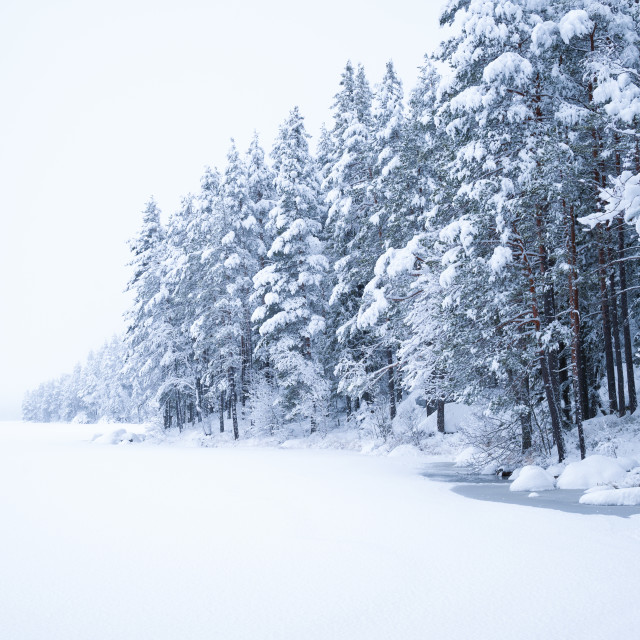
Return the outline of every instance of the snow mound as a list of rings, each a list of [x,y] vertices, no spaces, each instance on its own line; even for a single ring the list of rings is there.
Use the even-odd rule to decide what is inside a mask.
[[[624,466],[616,459],[598,455],[592,455],[580,461],[569,464],[557,480],[557,487],[561,489],[586,489],[600,485],[620,482],[625,478],[626,470]]]
[[[602,489],[585,493],[578,501],[582,504],[605,506],[636,506],[640,505],[640,487],[632,487],[634,488],[614,489]]]
[[[419,448],[414,445],[404,444],[396,447],[389,453],[389,457],[416,458],[425,456]]]
[[[455,467],[464,467],[472,465],[475,457],[481,452],[478,448],[473,446],[469,446],[462,450],[455,458]]]
[[[102,434],[96,434],[92,440],[93,443],[113,445],[129,442],[134,443],[145,441],[145,434],[132,433],[123,428],[121,428]]]
[[[535,465],[528,465],[523,467],[517,477],[510,485],[510,491],[522,491],[533,492],[551,490],[555,489],[555,481],[554,477],[542,468]]]

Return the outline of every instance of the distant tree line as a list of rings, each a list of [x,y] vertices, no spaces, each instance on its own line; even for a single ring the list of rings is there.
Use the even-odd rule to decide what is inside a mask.
[[[121,422],[138,422],[148,416],[143,407],[135,405],[132,396],[132,386],[123,370],[127,352],[122,336],[115,336],[98,350],[89,354],[84,364],[77,364],[72,373],[44,383],[35,389],[26,393],[22,403],[23,418],[28,421],[39,422],[66,422],[95,423],[102,419]]]

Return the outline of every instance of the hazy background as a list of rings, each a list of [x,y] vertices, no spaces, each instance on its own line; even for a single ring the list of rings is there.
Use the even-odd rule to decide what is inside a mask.
[[[122,2],[4,0],[0,7],[0,411],[0,419],[19,419],[23,391],[67,371],[124,326],[122,315],[130,300],[123,292],[129,277],[127,240],[137,232],[146,199],[153,193],[167,218],[187,192],[196,191],[205,165],[222,167],[231,136],[245,151],[256,128],[268,153],[279,124],[294,105],[299,105],[312,135],[324,121],[330,123],[330,108],[346,59],[364,63],[371,85],[381,81],[386,61],[392,58],[408,92],[413,86],[424,54],[438,42],[438,17],[443,1],[369,0],[302,3],[295,1],[245,2],[130,0]]]

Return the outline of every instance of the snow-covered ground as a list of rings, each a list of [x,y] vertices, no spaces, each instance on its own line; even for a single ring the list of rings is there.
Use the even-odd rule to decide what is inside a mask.
[[[89,442],[99,426],[0,424],[0,570],[0,637],[15,640],[183,638],[333,640],[549,638],[580,639],[636,637],[640,626],[637,592],[640,585],[640,514],[625,518],[579,514],[472,500],[451,491],[452,484],[431,481],[420,475],[422,459],[415,456],[375,457],[337,451],[233,447],[219,448],[183,447],[143,443],[112,445]]]

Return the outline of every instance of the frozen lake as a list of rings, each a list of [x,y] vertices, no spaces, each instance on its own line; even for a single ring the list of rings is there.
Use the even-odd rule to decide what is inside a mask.
[[[637,592],[640,585],[640,517],[590,515],[468,498],[452,490],[454,484],[425,479],[421,460],[380,458],[330,451],[234,448],[210,449],[139,444],[103,445],[87,442],[98,427],[4,424],[0,425],[0,567],[0,637],[14,640],[183,638],[333,640],[493,639],[508,636],[521,640],[635,637],[640,624]]]

